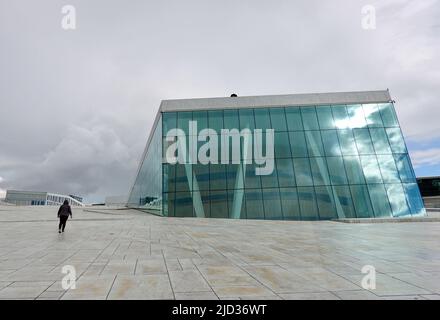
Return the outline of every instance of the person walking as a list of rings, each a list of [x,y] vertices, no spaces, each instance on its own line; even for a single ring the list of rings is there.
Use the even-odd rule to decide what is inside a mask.
[[[58,218],[60,219],[59,226],[59,233],[64,232],[65,227],[69,216],[69,214],[72,219],[72,211],[70,206],[68,202],[68,200],[64,200],[63,205],[61,205],[58,211]]]

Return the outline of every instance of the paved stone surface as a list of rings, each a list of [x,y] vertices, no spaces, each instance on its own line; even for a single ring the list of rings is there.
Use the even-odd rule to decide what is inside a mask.
[[[263,300],[278,299],[440,299],[440,222],[365,223],[349,224],[327,221],[308,222],[237,220],[178,218],[162,218],[137,211],[96,208],[74,209],[74,219],[68,221],[65,234],[57,234],[56,208],[0,206],[0,299],[259,299]],[[376,269],[376,289],[364,290],[361,284],[363,277],[362,268],[368,264]],[[67,265],[75,267],[76,289],[63,290],[63,267]]]

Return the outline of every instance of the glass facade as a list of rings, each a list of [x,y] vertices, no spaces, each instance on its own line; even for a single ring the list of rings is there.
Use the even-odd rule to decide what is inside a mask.
[[[339,218],[395,217],[425,214],[425,211],[411,163],[392,103],[303,106],[289,106],[167,112],[163,112],[154,132],[129,199],[129,206],[154,209],[163,216],[287,220],[321,220]],[[239,136],[239,161],[223,162],[238,149],[222,137],[222,129],[234,130]],[[258,154],[263,155],[272,157],[274,169],[267,175],[256,175],[257,169],[263,165],[254,156]],[[175,158],[188,154],[186,161],[169,162],[169,148],[175,141],[179,142]],[[212,143],[206,153],[207,161],[196,160],[197,152],[206,148],[207,141]],[[268,153],[268,137],[265,133],[273,129],[273,154]],[[262,130],[264,139],[258,144],[255,135],[258,129]],[[172,129],[177,138],[172,141],[166,137]],[[192,130],[191,123],[197,123],[197,131]],[[200,135],[203,131],[206,135],[206,139]]]
[[[163,211],[162,208],[162,160],[161,162],[162,143],[161,139],[162,135],[162,122],[160,117],[151,134],[151,138],[142,159],[136,179],[132,189],[129,195],[127,206],[131,207],[148,209],[161,215]]]

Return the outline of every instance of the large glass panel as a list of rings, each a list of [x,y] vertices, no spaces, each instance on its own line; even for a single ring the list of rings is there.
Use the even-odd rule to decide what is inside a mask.
[[[304,133],[303,131],[297,131],[293,132],[289,133],[290,144],[292,152],[292,156],[295,157],[306,157],[308,156],[307,151],[307,147],[305,138]]]
[[[230,165],[226,165],[227,173],[227,188],[230,189],[240,189],[244,188],[244,184],[243,173],[244,172],[243,168],[243,164],[228,164]]]
[[[361,159],[357,156],[345,156],[344,158],[344,162],[346,170],[348,180],[349,184],[364,184],[365,182],[363,171],[360,160]]]
[[[385,127],[399,127],[398,123],[394,108],[392,103],[385,103],[381,104],[377,104]]]
[[[166,136],[167,132],[171,129],[172,129],[176,128],[177,122],[177,114],[174,112],[165,112],[167,113],[162,113],[163,123],[163,136]]]
[[[210,205],[211,203],[210,191],[208,190],[202,190],[198,191],[194,191],[192,194],[193,200],[194,214],[195,216],[200,217],[211,217]],[[195,198],[196,200],[199,196],[201,200],[201,203],[197,201],[194,201]]]
[[[333,106],[332,107],[332,111],[334,120],[334,124],[336,129],[343,129],[350,128],[349,123],[350,122],[345,105],[335,105]]]
[[[296,189],[298,190],[298,196],[300,207],[301,212],[301,216],[303,220],[314,220],[319,219],[318,209],[316,203],[316,199],[314,189],[313,187],[300,187]]]
[[[418,186],[416,183],[410,183],[406,184],[403,184],[405,191],[406,196],[410,209],[412,215],[424,214],[425,212],[424,206],[420,193]]]
[[[269,113],[269,109],[265,108],[258,108],[254,109],[256,128],[259,129],[264,129],[262,130],[268,129],[272,127],[271,125]]]
[[[195,135],[198,135],[198,131],[199,132],[204,129],[210,127],[209,125],[208,127],[208,115],[207,111],[194,111],[192,117],[192,121],[196,121],[197,123],[197,131],[192,133]]]
[[[175,215],[175,210],[175,193],[169,193],[164,196],[164,200],[166,197],[167,201],[167,206],[166,204],[167,210],[167,216],[172,217],[176,216]]]
[[[220,136],[221,131],[224,127],[223,116],[223,111],[221,110],[214,110],[208,112],[208,118],[209,128],[214,129]],[[238,129],[238,125],[236,128]]]
[[[368,187],[369,193],[375,216],[376,217],[390,217],[391,215],[391,210],[386,191],[383,184],[369,184]]]
[[[190,217],[194,216],[193,207],[193,202],[192,197],[190,192],[176,192],[175,195],[174,207],[175,207],[174,211],[174,216],[179,217]]]
[[[331,186],[325,186],[321,187],[315,187],[316,198],[319,214],[320,219],[330,219],[337,218],[336,214],[336,210]]]
[[[342,154],[345,155],[357,155],[358,153],[357,148],[353,134],[352,130],[350,129],[345,129],[343,130],[338,130],[338,136]]]
[[[283,216],[281,206],[280,193],[278,188],[267,188],[263,189],[263,194],[265,213],[265,219],[283,219]]]
[[[245,178],[244,176],[245,182],[245,188],[261,188],[261,182],[260,178],[261,176],[255,174],[255,170],[257,166],[254,164],[246,164],[248,165],[244,165],[245,169]]]
[[[363,107],[364,112],[366,119],[368,127],[382,127],[383,125],[380,113],[377,104],[364,104]]]
[[[275,158],[290,158],[291,156],[290,150],[290,146],[288,134],[287,132],[275,132],[275,138],[274,136],[275,142]]]
[[[192,172],[192,166],[188,164],[177,164],[176,167],[176,177],[175,181],[176,181],[175,187],[177,192],[188,192],[192,191],[192,176],[191,178]],[[188,173],[189,175],[186,174]]]
[[[384,128],[371,128],[370,131],[371,136],[376,154],[389,154],[391,153],[391,149],[388,140],[387,135]]]
[[[289,132],[290,131],[302,130],[304,129],[301,117],[300,108],[298,107],[287,107],[289,108],[285,108],[287,124]]]
[[[374,213],[373,208],[371,204],[370,196],[366,185],[351,185],[350,188],[355,209],[357,218],[367,218],[374,217]]]
[[[260,176],[262,185],[263,188],[276,187],[278,187],[278,177],[279,169],[278,171],[275,162],[274,164],[274,169],[271,174],[267,175],[262,175]]]
[[[382,180],[381,175],[377,161],[376,156],[362,156],[360,157],[364,175],[367,183],[382,183]]]
[[[210,180],[209,179],[210,186],[210,190],[223,190],[227,188],[227,170],[226,165],[220,164],[210,164],[210,174],[209,172]]]
[[[383,181],[386,183],[396,183],[400,182],[399,176],[398,173],[395,163],[393,155],[378,155],[377,157]]]
[[[196,190],[209,190],[209,165],[197,164],[192,166],[193,168],[193,189]],[[182,174],[185,174],[185,170],[183,168],[182,170]],[[176,183],[176,187],[177,189],[177,185]]]
[[[305,158],[295,158],[293,159],[294,165],[294,169],[296,181],[298,186],[312,186],[313,184],[310,166],[309,161],[309,159]]]
[[[307,145],[308,154],[310,157],[323,156],[324,154],[324,148],[322,144],[321,135],[320,131],[306,131],[305,134]]]
[[[318,106],[316,109],[318,121],[321,130],[324,129],[334,129],[335,127],[333,119],[331,107],[329,106]]]
[[[350,122],[349,124],[350,128],[363,128],[367,126],[362,106],[360,105],[347,105],[347,111],[349,116]]]
[[[337,135],[336,130],[323,130],[325,131],[321,131],[322,140],[326,156],[340,156],[341,152]]]
[[[311,106],[306,106],[308,107],[301,107],[301,113],[303,122],[304,130],[319,130],[319,126],[316,114],[315,107]]]
[[[178,112],[177,115],[177,125],[179,129],[183,130],[186,136],[190,135],[189,134],[189,121],[193,120],[192,119],[192,112],[188,111],[190,112]]]
[[[270,108],[270,115],[272,126],[276,131],[285,131],[287,130],[286,123],[286,119],[284,111],[284,108]]]
[[[293,167],[293,164],[292,159],[276,159],[276,166],[278,174],[279,186],[282,187],[286,187],[295,186],[296,184]]]
[[[227,193],[225,190],[219,191],[212,191],[211,189],[210,194],[210,216],[216,218],[228,218],[228,204]]]
[[[326,163],[325,158],[319,157],[313,157],[315,158],[310,158],[310,162],[312,175],[314,184],[315,186],[324,185],[330,185],[330,180]]]
[[[354,136],[356,141],[357,148],[360,155],[374,154],[373,144],[372,143],[368,129],[353,129]]]
[[[262,194],[261,189],[246,189],[245,192],[246,210],[248,219],[264,219],[264,207],[262,199]]]
[[[350,190],[347,186],[333,186],[333,193],[336,211],[337,213],[337,218],[354,218],[356,217],[354,208],[351,195]]]
[[[387,184],[385,185],[390,203],[392,209],[392,213],[394,217],[402,216],[410,214],[410,210],[407,204],[403,188],[401,184],[400,183],[398,184]]]
[[[246,128],[253,129],[255,128],[254,116],[253,109],[239,109],[239,115],[240,125],[240,129]]]
[[[159,114],[159,118],[154,129],[153,130],[150,142],[144,155],[134,184],[131,190],[127,203],[128,206],[143,209],[153,210],[158,214],[163,215],[163,189],[164,185],[168,187],[168,181],[163,181],[164,173],[163,175],[162,154],[162,118]]]
[[[245,198],[244,189],[238,189],[234,190],[228,190],[227,195],[228,193],[228,214],[229,218],[241,219],[245,219],[247,218],[246,211]]]
[[[398,128],[386,128],[388,139],[390,143],[391,147],[393,153],[407,153],[407,152],[402,134],[400,128],[396,127]]]
[[[227,109],[223,111],[224,119],[224,128],[227,129],[237,129],[241,126],[239,126],[239,121],[238,110],[234,109]]]
[[[348,183],[347,180],[346,174],[342,157],[328,157],[327,160],[328,168],[330,176],[330,180],[332,185],[344,185]]]
[[[402,182],[415,182],[415,178],[414,175],[409,158],[407,154],[395,154],[394,156],[399,175]]]
[[[128,202],[137,207],[162,209],[162,214],[172,216],[194,216],[269,219],[320,219],[385,216],[402,216],[410,214],[422,214],[424,209],[411,164],[392,104],[363,104],[322,106],[251,108],[163,113],[158,126],[159,139],[152,138]],[[197,121],[198,133],[205,128],[211,128],[220,134],[221,129],[275,129],[274,169],[271,175],[256,175],[256,168],[261,166],[254,163],[254,152],[247,152],[247,164],[184,164],[170,165],[160,158],[170,143],[164,142],[162,136],[170,129],[178,127],[188,133],[189,120]],[[256,146],[252,135],[252,148],[260,147],[265,150],[265,135],[262,140],[263,146]],[[240,137],[240,149],[244,149],[244,139]],[[232,144],[230,139],[229,157],[232,157]],[[219,145],[219,159],[222,151],[227,149]],[[198,142],[198,148],[206,142]],[[157,162],[159,169],[154,171]]]
[[[298,200],[298,196],[296,188],[280,188],[280,193],[283,213],[284,219],[289,220],[300,220],[301,218]]]
[[[175,190],[175,183],[176,175],[175,173],[176,169],[176,165],[164,164],[163,165],[163,173],[164,171],[163,180],[163,192],[174,192]]]
[[[162,198],[163,203],[162,206],[163,210],[162,215],[167,217],[169,216],[173,216],[174,214],[174,206],[173,208],[174,203],[172,205],[170,202],[170,196],[172,196],[173,198],[173,202],[174,202],[174,193],[163,193],[163,200]],[[171,210],[173,211],[170,211]]]
[[[247,159],[248,164],[254,160],[254,155],[252,151],[253,151],[254,145],[253,136],[252,132],[247,132],[243,135],[239,134],[240,146],[241,159]],[[232,140],[238,135],[232,135],[233,137],[234,138],[230,139],[230,145],[229,143],[230,149],[230,157],[232,160],[233,149],[233,145]],[[263,144],[259,146],[263,148],[264,151],[265,149],[265,141],[263,138]]]

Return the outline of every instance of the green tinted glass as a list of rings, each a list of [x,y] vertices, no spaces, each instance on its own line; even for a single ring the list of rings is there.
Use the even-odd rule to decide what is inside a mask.
[[[291,131],[303,130],[304,129],[302,120],[301,115],[300,108],[298,107],[290,107],[285,109],[288,130]]]
[[[319,130],[319,126],[315,109],[315,107],[309,106],[307,107],[301,107],[302,123],[303,121],[304,130]]]
[[[286,121],[286,117],[284,112],[284,108],[270,108],[270,117],[272,125],[272,129],[273,128],[277,131],[285,131],[287,130]]]

